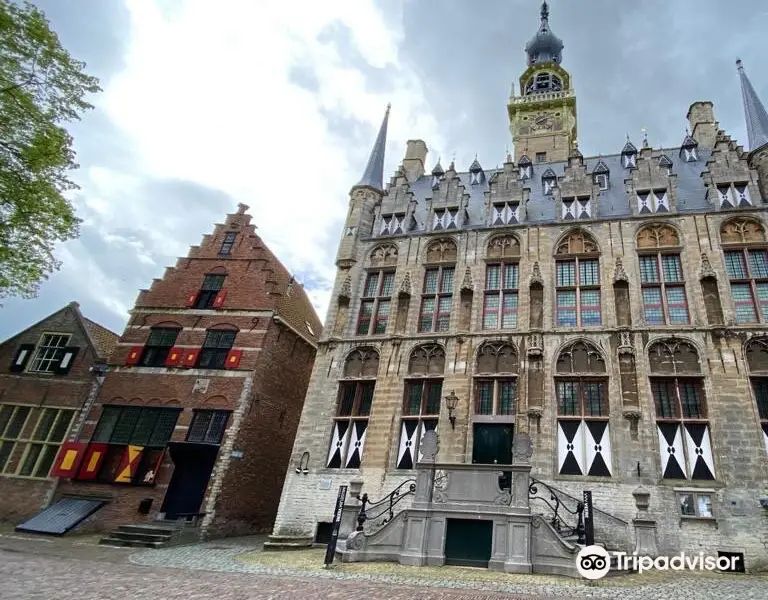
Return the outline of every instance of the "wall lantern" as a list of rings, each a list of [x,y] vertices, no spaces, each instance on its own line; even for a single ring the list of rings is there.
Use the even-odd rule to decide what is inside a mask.
[[[450,394],[445,397],[446,406],[448,410],[449,420],[451,424],[452,429],[455,429],[455,424],[456,420],[455,411],[457,407],[459,401],[459,397],[455,395],[455,391],[453,389]]]

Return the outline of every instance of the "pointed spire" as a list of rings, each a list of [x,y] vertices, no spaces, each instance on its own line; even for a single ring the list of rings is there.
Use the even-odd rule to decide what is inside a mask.
[[[632,143],[630,140],[629,134],[627,134],[626,141],[626,142],[622,150],[622,154],[635,154],[637,153],[637,149]]]
[[[440,158],[438,158],[438,160],[435,166],[432,171],[432,175],[437,176],[441,176],[445,173],[440,163]]]
[[[740,77],[747,132],[750,152],[768,143],[768,113],[759,98],[746,74],[741,60],[738,58],[736,62]]]
[[[697,146],[698,142],[690,135],[690,131],[686,127],[686,134],[684,139],[680,147],[684,149],[689,148],[693,148]]]
[[[533,38],[526,44],[525,50],[528,55],[528,65],[550,62],[554,62],[559,65],[562,60],[562,51],[564,47],[562,40],[551,31],[548,20],[549,16],[549,10],[548,3],[544,1],[541,7],[541,22],[539,30]]]
[[[383,190],[383,176],[385,152],[388,121],[391,105],[392,104],[388,104],[386,110],[381,126],[362,178],[357,185],[360,186],[369,186],[379,190]]]

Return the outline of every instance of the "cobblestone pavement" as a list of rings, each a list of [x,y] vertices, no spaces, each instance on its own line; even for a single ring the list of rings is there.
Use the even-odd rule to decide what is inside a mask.
[[[503,592],[504,597],[617,598],[624,600],[664,599],[707,600],[714,599],[765,600],[768,596],[768,577],[716,574],[646,573],[641,576],[609,578],[590,584],[572,578],[525,575],[509,575],[476,570],[459,570],[455,568],[410,568],[392,564],[374,564],[340,565],[328,570],[321,569],[322,551],[311,551],[279,553],[258,553],[258,546],[253,537],[212,542],[133,554],[129,560],[135,564],[222,572],[258,574],[281,578],[286,581],[343,582],[362,586],[372,583],[389,585],[387,598],[391,598],[402,589],[408,590],[404,598],[438,598],[449,590],[463,590],[469,594]],[[311,557],[311,562],[301,557]],[[443,578],[450,573],[451,579]]]
[[[768,598],[768,577],[711,574],[695,576],[672,573],[655,573],[605,579],[592,586],[570,578],[499,574],[477,569],[443,568],[409,568],[387,563],[334,565],[329,571],[321,568],[323,551],[318,550],[278,553],[261,553],[260,548],[263,538],[230,539],[160,550],[141,550],[96,546],[97,538],[53,538],[0,535],[0,597],[4,600],[102,600],[106,599],[159,600],[246,599],[265,600],[301,597],[334,600],[412,600],[476,600],[576,598],[661,599],[701,600],[735,598],[747,600]]]
[[[1,597],[5,600],[116,600],[201,600],[205,599],[228,600],[318,599],[337,600],[414,600],[502,600],[514,597],[492,592],[475,592],[418,588],[403,586],[392,587],[364,581],[335,581],[314,579],[281,578],[239,573],[194,572],[165,568],[149,568],[126,564],[115,564],[87,561],[82,559],[35,555],[16,551],[0,550],[0,578],[3,583]]]

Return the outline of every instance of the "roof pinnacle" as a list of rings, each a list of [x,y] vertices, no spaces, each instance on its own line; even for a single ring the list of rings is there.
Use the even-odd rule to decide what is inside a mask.
[[[745,71],[741,60],[737,59],[736,63],[740,78],[747,133],[750,152],[768,144],[768,114],[752,85]]]
[[[387,129],[391,105],[389,102],[378,134],[367,163],[363,176],[357,185],[360,186],[369,186],[379,190],[383,190],[383,176]]]

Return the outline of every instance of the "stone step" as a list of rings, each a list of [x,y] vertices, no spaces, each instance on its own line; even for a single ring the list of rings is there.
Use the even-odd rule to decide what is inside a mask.
[[[108,535],[109,537],[127,541],[156,542],[166,542],[170,540],[172,536],[168,534],[140,533],[128,532],[117,530]]]
[[[166,543],[162,541],[149,541],[127,540],[117,538],[110,535],[109,537],[103,538],[99,541],[99,545],[118,547],[127,547],[150,548],[162,548]]]
[[[123,533],[135,534],[158,535],[172,536],[178,531],[177,529],[165,526],[134,524],[136,525],[120,525],[116,531]]]
[[[314,541],[311,537],[303,536],[270,536],[263,546],[263,551],[292,550],[305,549],[313,546]]]

